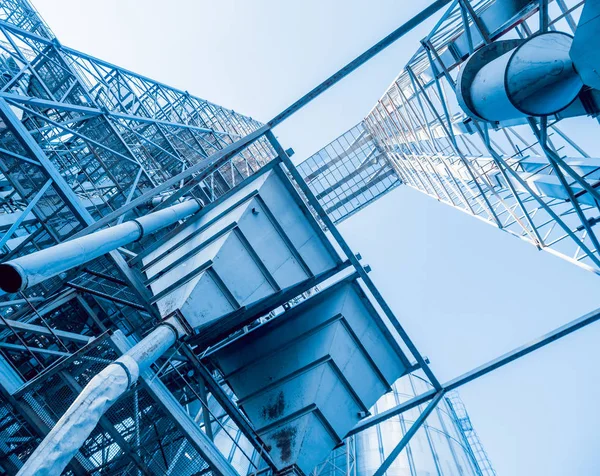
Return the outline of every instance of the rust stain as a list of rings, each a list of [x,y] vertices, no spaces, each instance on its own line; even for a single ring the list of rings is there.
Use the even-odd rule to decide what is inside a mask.
[[[280,450],[281,458],[282,462],[289,462],[292,456],[292,452],[294,448],[297,431],[297,427],[288,427],[273,433],[273,437],[276,443],[275,442],[276,447]]]
[[[268,404],[263,407],[262,412],[262,417],[266,419],[273,420],[279,418],[283,413],[285,409],[285,401],[283,391],[280,391],[274,403]]]

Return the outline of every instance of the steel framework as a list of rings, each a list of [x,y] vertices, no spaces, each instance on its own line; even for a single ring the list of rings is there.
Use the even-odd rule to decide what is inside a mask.
[[[420,371],[431,387],[410,400],[360,422],[348,437],[408,410],[426,406],[375,474],[382,476],[447,393],[600,319],[600,309],[570,322],[556,330],[448,382],[442,384],[418,350],[350,247],[275,137],[273,128],[451,1],[436,1],[339,71],[265,125],[61,45],[26,0],[0,2],[0,27],[6,72],[0,98],[2,179],[3,261],[121,222],[127,214],[140,215],[173,203],[185,195],[202,199],[206,211],[256,175],[272,170],[291,181],[305,199],[306,212],[327,229],[344,258],[332,271],[310,278],[257,306],[244,309],[237,334],[243,333],[274,310],[325,283],[333,276],[353,271],[406,347],[413,369]],[[19,468],[79,392],[94,375],[155,326],[160,317],[141,273],[142,259],[183,228],[183,223],[99,258],[84,267],[46,281],[16,295],[0,296],[0,459],[11,471]],[[208,344],[201,335],[180,343],[107,412],[67,469],[72,474],[106,473],[233,474],[232,461],[259,475],[274,469],[269,453],[216,374],[208,370],[203,359]],[[456,16],[454,5],[439,24]],[[216,446],[230,448],[226,459]],[[489,200],[482,191],[476,202]],[[212,344],[228,336],[213,336]]]
[[[338,223],[351,216],[372,202],[402,183],[395,170],[377,144],[374,138],[361,122],[297,166],[303,178],[334,222]]]
[[[470,1],[458,0],[453,3],[434,28],[421,42],[421,46],[365,119],[365,127],[371,132],[404,183],[443,202],[492,224],[535,245],[596,273],[600,271],[600,249],[596,228],[599,218],[600,161],[586,152],[598,147],[595,138],[578,134],[582,127],[590,131],[597,127],[594,119],[582,119],[582,115],[596,116],[600,112],[596,89],[586,88],[575,102],[559,113],[548,116],[490,123],[469,117],[461,110],[455,94],[458,72],[472,54],[482,47],[498,40],[525,39],[544,31],[561,31],[574,35],[584,2],[559,0],[545,4],[547,8],[539,9],[540,1]]]

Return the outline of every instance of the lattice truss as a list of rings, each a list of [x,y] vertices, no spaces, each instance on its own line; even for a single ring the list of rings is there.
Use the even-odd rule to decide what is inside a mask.
[[[214,166],[209,157],[262,126],[258,121],[145,77],[61,45],[33,7],[24,1],[0,1],[0,259],[4,261],[61,243],[90,226],[104,226],[123,222],[125,214],[109,215],[160,185],[163,191],[129,210],[129,217],[143,215],[154,208],[171,204],[182,196],[192,196],[208,205],[267,164],[276,155],[264,136]],[[96,259],[84,269],[52,279],[18,296],[0,295],[0,359],[6,359],[28,386],[8,401],[0,395],[1,466],[15,472],[66,409],[89,379],[119,354],[106,338],[89,343],[92,337],[114,329],[139,337],[155,324],[157,316],[141,279],[125,260],[160,238],[159,234],[124,250]],[[210,468],[193,444],[189,444],[169,412],[148,389],[139,388],[114,408],[68,468],[71,474],[141,474],[210,474]],[[246,458],[246,465],[261,460],[211,395],[200,405],[196,389],[176,389],[170,381],[170,390],[194,417],[206,407],[213,411],[214,435],[232,458]],[[172,379],[173,367],[165,367],[159,377]],[[176,182],[171,178],[192,167],[194,171]]]
[[[497,39],[527,38],[539,31],[538,1],[501,2],[485,1],[456,1],[427,37],[422,41],[422,45],[365,119],[365,123],[387,155],[403,182],[443,202],[486,221],[539,247],[596,272],[600,270],[600,248],[595,227],[599,218],[600,159],[588,154],[598,145],[591,132],[598,127],[594,118],[570,117],[575,114],[597,116],[597,92],[586,90],[572,106],[545,121],[527,119],[491,125],[471,119],[462,112],[454,93],[458,71],[474,50]],[[574,34],[584,2],[558,0],[549,3],[549,29]],[[547,147],[541,147],[539,138],[547,135]]]
[[[105,416],[81,448],[64,474],[214,474],[194,441],[181,430],[178,419],[165,404],[163,395],[167,386],[172,403],[184,411],[187,417],[198,424],[198,428],[207,432],[231,462],[243,472],[249,472],[266,467],[259,454],[212,395],[200,394],[198,379],[189,363],[170,359],[157,372],[153,380],[131,388]],[[107,334],[103,334],[92,343],[31,380],[12,396],[12,402],[0,401],[0,423],[3,433],[0,462],[8,471],[16,471],[41,441],[40,436],[52,428],[90,379],[121,354]],[[209,416],[207,420],[202,419],[205,410]]]
[[[61,45],[28,2],[10,1],[0,3],[0,95],[2,123],[0,130],[0,232],[10,231],[0,239],[0,248],[7,258],[25,253],[59,242],[184,170],[204,162],[209,165],[208,157],[261,126],[259,122],[204,100]],[[172,194],[173,190],[189,191],[205,203],[211,202],[253,173],[273,157],[272,149],[263,140],[259,140],[215,170],[199,173],[164,190],[163,194]],[[6,116],[16,117],[21,124],[15,129]],[[161,200],[159,196],[154,198],[154,206]]]

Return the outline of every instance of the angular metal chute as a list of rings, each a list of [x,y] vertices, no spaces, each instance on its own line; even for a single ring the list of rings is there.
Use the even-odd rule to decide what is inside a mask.
[[[351,277],[327,289],[220,349],[208,358],[220,370],[238,398],[238,404],[252,422],[261,438],[270,448],[271,455],[280,470],[295,465],[307,474],[337,445],[377,400],[391,388],[391,384],[407,372],[409,366],[405,356],[355,278]]]
[[[334,267],[339,259],[304,214],[277,174],[271,171],[263,175],[205,214],[143,260],[144,268],[161,314],[166,317],[175,312],[180,313],[192,329],[200,329],[212,324],[218,324],[221,317]]]

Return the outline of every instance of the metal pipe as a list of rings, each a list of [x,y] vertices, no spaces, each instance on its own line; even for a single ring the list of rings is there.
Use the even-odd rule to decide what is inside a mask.
[[[25,463],[17,474],[19,476],[27,476],[31,475],[46,476],[60,475],[79,449],[84,443],[109,408],[130,388],[135,384],[140,374],[146,370],[176,342],[179,337],[186,333],[175,318],[170,318],[160,325],[123,355],[94,376]]]
[[[516,40],[499,41],[486,46],[473,55],[462,67],[456,90],[460,105],[470,115],[487,122],[496,122],[530,116],[545,116],[557,113],[569,106],[577,97],[583,86],[583,82],[575,70],[569,52],[573,39],[570,35],[560,32],[550,32],[534,36],[526,41]]]
[[[200,210],[201,206],[196,200],[190,200],[173,206],[79,238],[24,256],[9,261],[0,265],[0,290],[9,293],[18,292],[90,261],[120,247],[140,240],[143,236],[151,234],[180,220]]]

